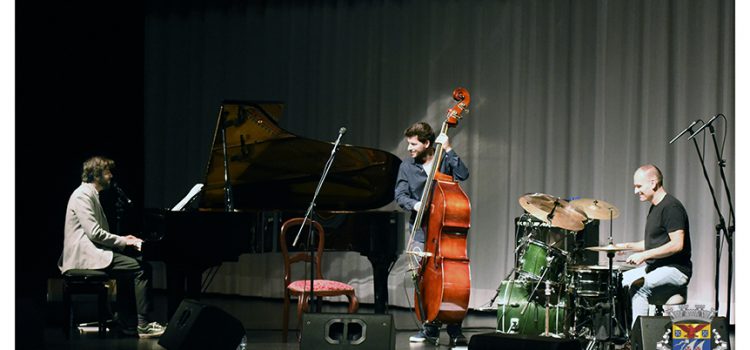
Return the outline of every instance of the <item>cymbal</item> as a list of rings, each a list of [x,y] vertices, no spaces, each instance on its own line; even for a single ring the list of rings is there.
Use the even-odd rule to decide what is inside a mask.
[[[581,231],[584,227],[584,223],[587,219],[585,215],[577,209],[572,206],[565,200],[542,193],[530,193],[519,197],[519,203],[525,210],[538,219],[548,223],[552,226],[574,231]]]
[[[632,248],[620,247],[617,246],[613,244],[609,244],[605,246],[601,246],[587,247],[585,249],[594,251],[603,252],[627,251],[632,250],[634,250]]]
[[[571,201],[570,204],[576,208],[584,212],[589,219],[607,220],[617,218],[619,215],[619,209],[607,202],[595,199],[586,198],[582,198]]]

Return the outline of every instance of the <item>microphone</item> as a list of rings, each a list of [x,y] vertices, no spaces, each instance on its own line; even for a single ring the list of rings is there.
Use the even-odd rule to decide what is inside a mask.
[[[693,121],[690,125],[681,132],[670,141],[669,144],[671,144],[681,137],[684,134],[688,131],[691,130],[692,127],[700,121],[701,122],[703,121],[700,119],[697,120]]]
[[[116,182],[113,182],[112,185],[113,187],[116,191],[119,197],[129,205],[132,205],[133,203],[132,201],[119,186]]]
[[[697,135],[705,128],[712,124],[713,121],[719,116],[723,116],[723,114],[718,114],[713,117],[707,122],[703,125],[694,133],[687,139],[689,140],[693,138]]]
[[[338,147],[339,144],[342,137],[346,132],[347,131],[346,127],[340,127],[338,137],[334,144],[334,146],[331,152],[331,154],[335,154],[334,153]]]

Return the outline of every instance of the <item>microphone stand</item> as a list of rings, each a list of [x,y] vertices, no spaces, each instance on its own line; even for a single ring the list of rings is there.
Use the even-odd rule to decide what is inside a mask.
[[[716,226],[717,234],[717,241],[720,240],[720,233],[722,230],[727,241],[728,255],[727,295],[727,306],[726,317],[729,321],[731,312],[731,291],[733,271],[733,243],[734,227],[733,222],[735,217],[731,194],[729,189],[724,170],[726,164],[726,160],[722,159],[716,139],[715,132],[715,128],[709,124],[709,129],[713,142],[721,177],[727,196],[730,211],[729,222],[729,226],[727,227],[720,213],[720,223]],[[717,249],[717,272],[719,267],[720,256]],[[718,311],[718,288],[716,298]],[[718,272],[717,274],[717,286],[718,284]]]
[[[125,215],[125,204],[119,199],[121,198],[117,198],[117,200],[115,203],[115,219],[117,222],[115,225],[115,229],[118,231],[114,232],[118,234],[122,234],[122,224],[121,226],[122,219]]]
[[[121,222],[124,216],[125,209],[125,205],[122,201],[118,195],[118,197],[115,203],[115,207],[116,217],[115,215],[116,223],[116,234],[120,235],[122,232],[121,226],[122,228]]]
[[[221,120],[221,132],[223,156],[223,164],[224,186],[224,196],[225,212],[234,212],[234,203],[233,190],[229,173],[229,160],[227,146],[226,130],[228,122],[227,123],[226,117],[228,113],[223,112],[224,106],[222,105],[220,110]]]
[[[116,231],[115,233],[119,235],[122,234],[121,223],[127,208],[133,207],[133,203],[115,181],[114,183],[113,181],[112,186],[116,193],[115,209],[116,215],[115,221],[116,219]]]
[[[716,232],[715,237],[715,253],[716,257],[715,270],[715,310],[719,309],[720,282],[721,236],[723,231],[728,243],[728,268],[727,311],[726,318],[730,319],[730,309],[733,262],[733,242],[732,242],[734,227],[731,223],[734,216],[734,212],[732,204],[731,195],[727,186],[724,171],[725,161],[721,158],[715,136],[715,128],[710,124],[716,118],[714,117],[709,123],[708,127],[711,133],[716,152],[721,175],[729,201],[730,211],[730,228],[728,232],[725,221],[718,204],[715,192],[707,172],[703,156],[695,138],[697,134],[693,132],[692,126],[687,129],[690,133],[689,140],[692,140],[701,164],[702,170],[711,195],[714,207],[719,217],[719,222],[715,227]],[[698,132],[699,132],[706,126],[702,126]]]
[[[315,191],[302,223],[293,243],[292,246],[296,246],[301,233],[305,225],[309,219],[314,209],[317,197],[331,167],[341,139],[347,128],[342,127],[339,131],[339,135],[334,145],[329,158],[326,163],[321,177]],[[308,236],[308,245],[310,253],[310,300],[309,305],[312,305],[315,298],[314,290],[315,268],[315,250],[313,244],[313,230],[311,223]],[[319,303],[313,312],[320,312],[320,306]]]

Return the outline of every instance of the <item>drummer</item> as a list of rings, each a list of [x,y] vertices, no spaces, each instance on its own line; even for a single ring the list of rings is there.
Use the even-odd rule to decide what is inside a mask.
[[[681,288],[687,286],[692,274],[691,245],[688,216],[686,210],[679,200],[667,193],[663,185],[663,174],[655,165],[647,164],[638,168],[634,175],[634,193],[639,196],[641,202],[651,202],[648,213],[644,235],[644,240],[618,244],[619,246],[631,249],[637,252],[627,257],[627,263],[637,265],[646,264],[623,273],[622,286],[629,289],[632,304],[632,323],[634,324],[638,316],[648,314],[649,298],[657,295],[669,297]]]

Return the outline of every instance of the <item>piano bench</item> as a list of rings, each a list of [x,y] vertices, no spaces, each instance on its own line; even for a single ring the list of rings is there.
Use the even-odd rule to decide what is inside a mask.
[[[98,333],[100,337],[105,337],[106,333],[106,326],[108,311],[107,303],[108,299],[107,282],[112,278],[106,273],[98,270],[76,269],[71,269],[63,273],[63,330],[66,339],[69,339],[73,324],[72,296],[75,294],[93,294],[97,295],[98,319]]]

